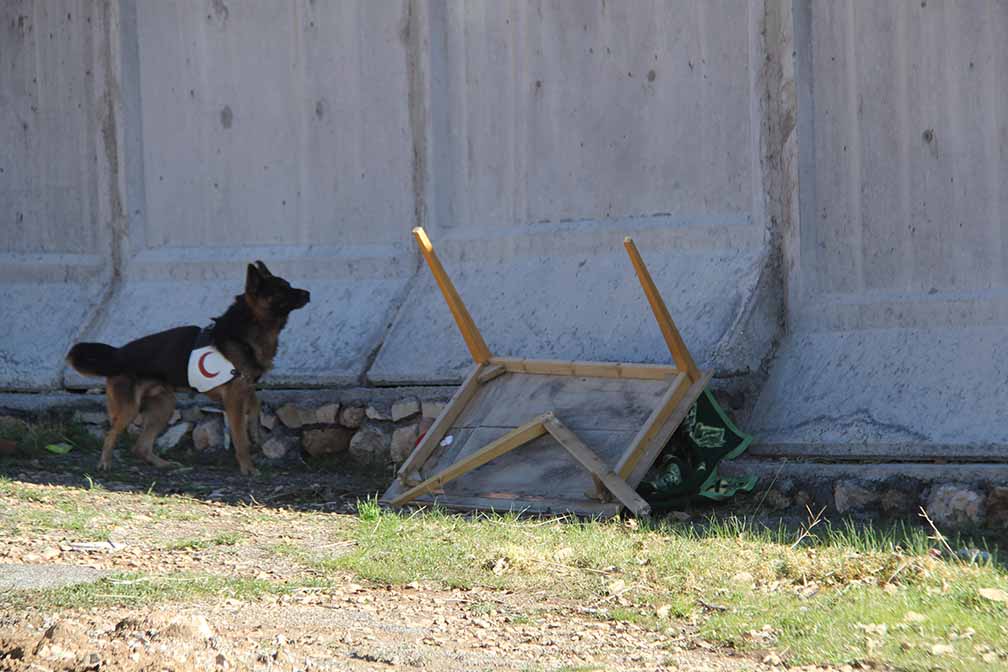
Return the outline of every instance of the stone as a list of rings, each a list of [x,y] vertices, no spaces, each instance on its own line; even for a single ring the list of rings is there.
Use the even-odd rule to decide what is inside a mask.
[[[345,427],[355,429],[360,428],[365,416],[365,409],[361,406],[344,406],[340,412],[340,424]]]
[[[72,418],[74,422],[85,424],[102,425],[107,424],[107,415],[105,412],[97,411],[75,411]]]
[[[389,435],[378,427],[368,426],[356,432],[350,442],[349,452],[354,461],[360,465],[376,465],[388,463],[389,455]]]
[[[845,480],[837,482],[834,488],[834,500],[837,511],[841,514],[851,512],[864,512],[877,506],[879,497],[876,491],[866,488],[856,481]]]
[[[790,495],[794,492],[796,485],[793,479],[789,478],[784,478],[776,481],[776,489],[785,495]]]
[[[1008,529],[1008,487],[1002,486],[993,487],[988,496],[986,508],[988,525],[997,528]]]
[[[433,425],[435,421],[435,418],[425,417],[421,417],[419,424],[419,435],[421,436],[425,434]]]
[[[279,419],[287,428],[294,429],[298,429],[307,424],[313,424],[315,421],[315,413],[313,410],[304,408],[292,403],[287,403],[277,409],[276,414]]]
[[[963,485],[955,484],[944,484],[933,489],[929,498],[926,509],[930,517],[937,526],[954,529],[982,525],[984,521],[985,507],[985,502],[982,494]]]
[[[391,420],[391,414],[373,405],[368,405],[366,409],[366,417],[373,420]]]
[[[447,405],[447,401],[440,401],[442,400],[434,401],[426,400],[422,402],[422,415],[426,418],[436,419],[441,413]]]
[[[259,422],[262,427],[270,431],[272,431],[276,427],[278,420],[276,415],[265,408],[261,408],[260,413]]]
[[[106,433],[105,429],[101,427],[92,425],[88,425],[85,429],[95,439],[100,442],[104,440]]]
[[[188,641],[199,639],[205,640],[210,639],[214,636],[214,632],[203,614],[185,614],[174,617],[160,632],[163,637]]]
[[[419,434],[419,428],[417,424],[410,424],[412,425],[396,429],[392,435],[390,445],[390,456],[393,463],[400,464],[408,457],[415,447]]]
[[[193,406],[182,409],[181,414],[182,420],[191,423],[196,423],[204,419],[203,413],[196,407]]]
[[[176,447],[190,430],[193,426],[187,422],[182,422],[172,426],[155,441],[156,448],[160,451],[169,450]]]
[[[272,460],[280,460],[284,458],[296,448],[297,442],[296,438],[285,436],[275,436],[266,440],[262,446],[262,452],[265,457]]]
[[[796,507],[803,510],[807,507],[811,507],[813,500],[812,496],[806,490],[798,490],[793,497],[793,502]]]
[[[222,420],[217,419],[200,422],[193,431],[193,439],[194,447],[199,451],[213,450],[224,445],[224,424]]]
[[[0,429],[22,429],[25,427],[25,423],[21,419],[8,415],[0,415]]]
[[[322,424],[337,424],[339,419],[340,403],[330,403],[317,408],[315,412],[315,422]]]
[[[409,418],[420,413],[420,403],[417,398],[408,397],[399,400],[393,404],[391,411],[392,421],[397,422]]]
[[[766,494],[763,505],[768,511],[781,511],[790,508],[792,504],[792,500],[783,492],[775,488],[769,490]]]
[[[882,493],[880,500],[880,504],[883,514],[889,517],[903,517],[917,513],[919,505],[917,496],[910,492],[896,488],[891,488]]]
[[[341,427],[318,429],[305,431],[302,437],[302,445],[306,453],[314,457],[322,457],[344,452],[350,447],[352,431]]]
[[[174,425],[182,419],[181,414],[178,410],[174,410],[170,418],[169,423],[170,425]]]

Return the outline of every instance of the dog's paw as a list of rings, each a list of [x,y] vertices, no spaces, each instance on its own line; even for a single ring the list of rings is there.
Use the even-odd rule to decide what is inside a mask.
[[[105,460],[103,459],[98,462],[97,466],[97,470],[102,472],[106,472],[111,470],[112,466],[110,460]]]
[[[259,475],[259,471],[253,464],[249,463],[240,463],[239,466],[241,474],[247,476],[255,476]]]
[[[182,466],[182,464],[178,462],[163,459],[153,455],[150,463],[158,469],[167,469],[178,468]]]

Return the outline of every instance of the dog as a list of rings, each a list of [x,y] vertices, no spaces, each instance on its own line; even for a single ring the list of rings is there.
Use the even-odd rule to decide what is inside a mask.
[[[132,451],[136,456],[159,468],[175,465],[153,453],[154,440],[167,426],[175,408],[175,391],[196,389],[222,405],[229,425],[236,458],[242,475],[252,475],[257,472],[249,456],[250,427],[254,437],[259,437],[259,403],[254,385],[272,366],[278,347],[278,338],[292,311],[302,308],[310,301],[310,293],[271,273],[261,260],[247,266],[244,294],[237,295],[231,306],[208,327],[182,326],[142,337],[118,348],[102,343],[81,342],[73,346],[66,357],[68,364],[83,375],[106,378],[106,401],[111,428],[104,440],[98,469],[105,472],[111,468],[112,451],[120,434],[141,413],[143,417],[143,428]]]

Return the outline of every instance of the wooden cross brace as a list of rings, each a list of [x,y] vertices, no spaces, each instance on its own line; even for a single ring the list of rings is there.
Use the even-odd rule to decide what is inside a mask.
[[[391,501],[392,506],[399,507],[461,476],[514,449],[548,433],[583,467],[616,498],[637,516],[644,516],[650,512],[650,507],[625,480],[612,471],[603,461],[551,412],[547,412],[512,430],[478,450],[459,460],[401,494]]]

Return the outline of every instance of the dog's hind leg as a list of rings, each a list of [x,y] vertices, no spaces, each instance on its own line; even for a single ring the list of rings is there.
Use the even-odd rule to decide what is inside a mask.
[[[160,384],[155,384],[143,390],[141,406],[143,417],[143,428],[133,448],[134,455],[159,468],[176,466],[175,463],[165,460],[155,454],[154,449],[154,442],[156,438],[167,426],[174,411],[176,399],[173,391]]]
[[[111,469],[111,461],[112,451],[121,433],[133,420],[139,412],[139,403],[134,387],[134,382],[131,378],[124,376],[116,376],[107,378],[106,385],[106,399],[110,428],[105,437],[100,459],[98,465],[98,470],[107,471]]]
[[[248,419],[248,432],[251,446],[261,447],[263,442],[260,422],[261,410],[261,403],[253,390],[250,400],[250,404],[246,414]]]

